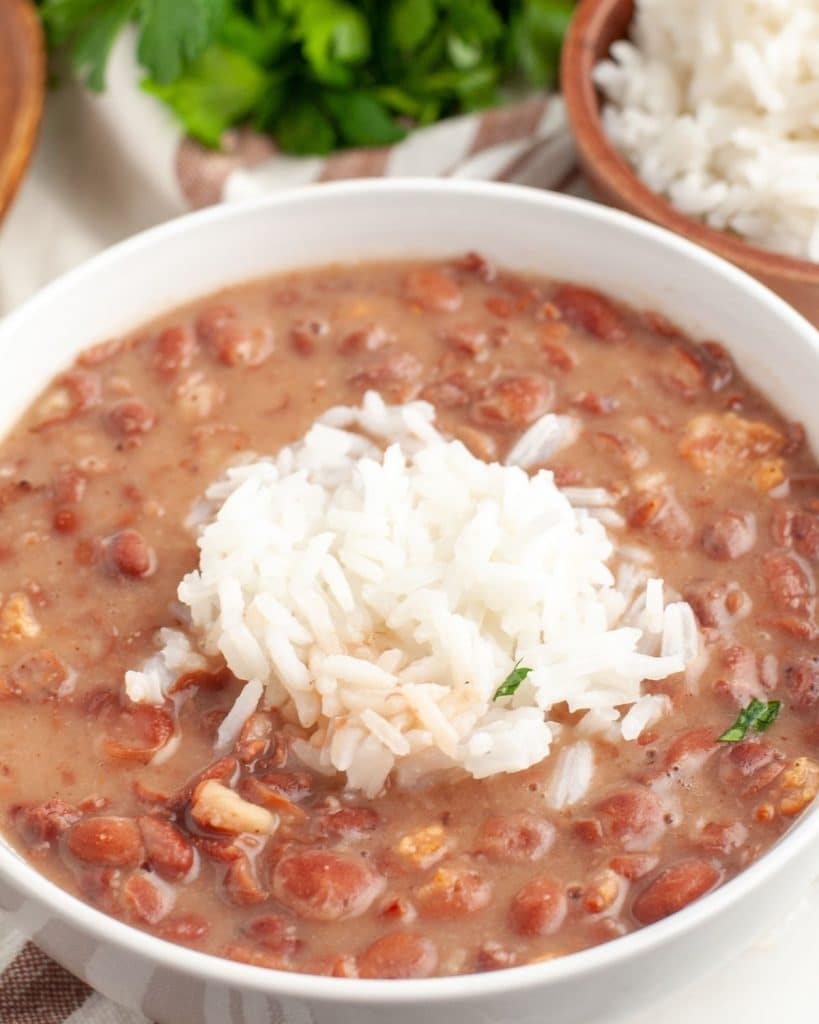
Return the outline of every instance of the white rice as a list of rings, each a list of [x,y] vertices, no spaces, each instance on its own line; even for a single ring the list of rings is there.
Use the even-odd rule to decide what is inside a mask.
[[[566,701],[571,711],[588,711],[587,733],[618,728],[632,739],[664,710],[661,700],[642,695],[641,682],[683,671],[700,647],[692,612],[680,603],[664,606],[661,581],[650,580],[646,565],[629,565],[627,593],[615,586],[614,547],[604,527],[590,512],[612,507],[613,497],[597,489],[576,489],[572,496],[593,508],[575,508],[544,469],[531,476],[517,466],[485,463],[435,429],[433,408],[422,401],[388,408],[375,393],[367,393],[361,407],[331,409],[301,439],[272,458],[237,465],[210,488],[198,510],[200,564],[178,587],[202,653],[221,657],[246,687],[219,730],[218,747],[228,748],[258,703],[279,709],[311,733],[295,747],[302,760],[319,770],[347,772],[347,784],[375,795],[396,766],[404,779],[455,765],[477,778],[524,769],[546,757],[558,728],[548,720],[551,706]],[[130,698],[159,704],[176,674],[203,660],[180,632],[162,630],[160,652],[125,680]],[[583,742],[568,761],[572,777],[555,783],[554,806],[567,806],[585,792],[594,768]],[[538,421],[522,449],[524,461],[556,432],[554,423]],[[499,686],[518,664],[532,670],[512,694],[495,699]],[[563,424],[559,429],[566,445],[577,436]],[[634,705],[621,723],[618,708]]]
[[[610,59],[597,66],[594,77],[608,101],[602,114],[606,132],[651,189],[666,196],[682,212],[775,251],[819,261],[819,3],[810,0],[637,0],[630,41],[614,43]]]

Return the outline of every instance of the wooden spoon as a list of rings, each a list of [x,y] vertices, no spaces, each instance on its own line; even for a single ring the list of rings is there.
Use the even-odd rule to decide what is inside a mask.
[[[0,0],[0,219],[8,207],[19,185],[34,148],[44,100],[46,69],[45,49],[42,29],[33,4],[25,0]]]

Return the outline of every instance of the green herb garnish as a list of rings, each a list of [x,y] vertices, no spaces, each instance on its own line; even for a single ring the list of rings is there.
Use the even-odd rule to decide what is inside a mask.
[[[146,73],[142,86],[172,109],[188,134],[207,145],[217,147],[226,128],[246,122],[274,137],[282,150],[301,154],[323,153],[346,146],[382,146],[398,141],[410,129],[450,115],[501,103],[501,87],[518,81],[539,89],[555,83],[561,44],[575,5],[569,0],[37,0],[51,48],[67,45],[75,69],[92,89],[104,90],[106,65],[114,41],[129,23],[135,26],[137,60]]]
[[[519,667],[522,663],[518,661],[512,670],[496,691],[493,697],[493,701],[515,694],[521,683],[533,670],[527,667]]]
[[[754,698],[740,713],[733,725],[718,738],[718,742],[734,743],[743,740],[750,728],[760,733],[766,731],[775,721],[781,708],[781,701],[764,702]]]

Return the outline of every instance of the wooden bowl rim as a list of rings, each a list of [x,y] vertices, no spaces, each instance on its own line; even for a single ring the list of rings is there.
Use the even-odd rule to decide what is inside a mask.
[[[41,24],[34,5],[26,0],[12,0],[12,19],[16,19],[20,29],[18,34],[19,44],[27,46],[33,72],[24,83],[20,100],[15,108],[6,145],[0,152],[0,219],[9,207],[21,183],[25,171],[33,153],[44,104],[46,75],[45,41]]]
[[[561,64],[561,86],[575,140],[582,159],[587,166],[591,177],[596,178],[632,211],[704,246],[755,274],[773,276],[790,281],[819,286],[819,263],[766,250],[710,227],[676,210],[668,200],[653,191],[644,183],[606,135],[602,124],[598,94],[591,77],[596,58],[597,44],[606,18],[619,9],[633,8],[633,0],[582,0],[575,13],[564,43]]]

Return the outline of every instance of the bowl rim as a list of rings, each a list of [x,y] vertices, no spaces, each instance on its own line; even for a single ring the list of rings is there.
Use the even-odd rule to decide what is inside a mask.
[[[665,197],[649,188],[606,135],[600,115],[601,103],[591,76],[595,62],[596,44],[605,20],[612,12],[634,6],[634,0],[582,0],[572,18],[562,50],[560,78],[562,91],[575,142],[588,174],[619,199],[629,210],[706,247],[757,275],[765,275],[794,283],[819,286],[819,262],[771,251],[714,228],[677,210]]]
[[[18,54],[23,64],[28,63],[31,73],[10,124],[5,147],[0,145],[0,222],[11,205],[34,153],[38,131],[44,107],[47,69],[45,39],[41,24],[33,3],[28,0],[14,0],[10,10],[17,26],[17,42],[26,44]]]
[[[410,980],[373,980],[337,978],[283,971],[240,963],[163,940],[113,918],[58,887],[6,843],[0,841],[0,877],[16,893],[100,943],[188,977],[271,996],[340,1004],[403,1005],[418,1003],[469,1002],[582,977],[640,955],[645,949],[667,943],[747,896],[819,839],[819,806],[812,807],[763,856],[731,880],[671,917],[612,941],[554,960],[492,972]],[[112,246],[59,277],[0,322],[0,350],[12,341],[17,328],[42,305],[65,299],[78,284],[93,278],[105,264],[144,257],[165,240],[251,212],[261,216],[292,203],[339,203],[350,197],[366,198],[376,192],[420,202],[427,195],[478,197],[488,202],[525,202],[536,211],[547,208],[569,213],[587,226],[612,225],[702,264],[750,300],[767,306],[819,361],[819,332],[793,308],[744,271],[691,242],[640,218],[577,197],[495,182],[406,178],[379,180],[365,179],[305,186],[243,202],[215,206],[168,221]]]

